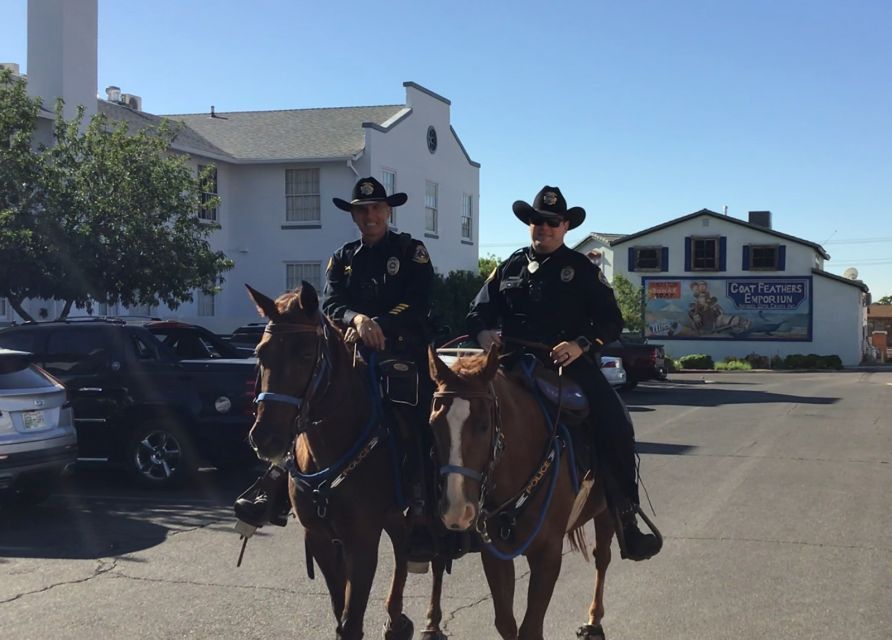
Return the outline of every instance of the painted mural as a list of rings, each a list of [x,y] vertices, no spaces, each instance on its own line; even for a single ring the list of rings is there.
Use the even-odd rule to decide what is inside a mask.
[[[811,341],[812,315],[811,278],[759,277],[679,277],[675,278],[643,278],[645,335],[649,337],[679,339],[761,341]]]

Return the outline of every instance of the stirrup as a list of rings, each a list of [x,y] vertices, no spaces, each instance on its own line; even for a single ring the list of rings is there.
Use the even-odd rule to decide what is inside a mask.
[[[654,556],[662,549],[663,543],[663,538],[659,530],[653,522],[643,511],[639,505],[629,504],[625,510],[616,509],[613,513],[616,523],[616,528],[615,530],[620,549],[622,559],[645,560]],[[630,557],[625,536],[624,527],[624,521],[635,515],[640,516],[650,530],[657,542],[656,551],[650,555],[644,557],[634,558]],[[642,535],[649,535],[642,533]]]

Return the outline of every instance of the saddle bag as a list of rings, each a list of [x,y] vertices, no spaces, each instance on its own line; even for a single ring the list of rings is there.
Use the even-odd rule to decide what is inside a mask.
[[[413,406],[418,406],[418,389],[419,383],[416,363],[410,360],[390,359],[379,363],[378,372],[380,383],[385,395],[391,402]]]

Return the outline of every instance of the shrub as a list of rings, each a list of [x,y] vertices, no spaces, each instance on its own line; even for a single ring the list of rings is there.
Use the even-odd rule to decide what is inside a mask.
[[[767,369],[771,367],[771,364],[768,356],[759,355],[753,352],[745,356],[743,360],[751,365],[751,368],[758,369]]]
[[[770,369],[784,369],[784,364],[783,360],[777,353],[771,357],[770,362]]]
[[[743,370],[748,371],[752,369],[752,367],[750,363],[744,360],[729,360],[731,361],[717,363],[715,366],[715,370]]]
[[[790,369],[843,369],[841,359],[836,355],[827,355],[809,354],[805,355],[801,354],[790,354],[783,359],[783,368]]]
[[[678,359],[678,364],[681,368],[690,369],[714,369],[714,362],[711,356],[704,354],[689,354]]]

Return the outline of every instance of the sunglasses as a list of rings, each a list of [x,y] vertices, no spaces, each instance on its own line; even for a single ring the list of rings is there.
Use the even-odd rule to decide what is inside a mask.
[[[556,218],[548,218],[540,216],[531,216],[528,223],[534,226],[539,226],[543,224],[547,224],[551,228],[558,228],[563,221],[564,220]]]

